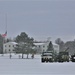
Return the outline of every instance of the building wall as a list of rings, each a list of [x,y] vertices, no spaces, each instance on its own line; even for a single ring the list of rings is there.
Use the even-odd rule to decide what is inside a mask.
[[[9,43],[5,43],[3,46],[3,53],[14,53],[14,47],[16,47],[16,42],[15,44],[11,42],[7,42]]]
[[[45,42],[47,43],[44,43],[40,44],[42,43],[36,44],[34,45],[36,45],[37,53],[42,53],[42,52],[47,50],[48,48],[49,42]],[[54,51],[58,53],[59,53],[59,45],[55,44],[53,44]]]
[[[53,45],[54,51],[58,53],[59,53],[59,45]]]

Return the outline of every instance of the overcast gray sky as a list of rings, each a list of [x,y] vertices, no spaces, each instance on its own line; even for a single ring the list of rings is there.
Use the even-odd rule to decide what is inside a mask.
[[[6,0],[8,1],[0,1],[0,34],[4,33],[6,30],[5,26],[6,26],[5,14],[7,13],[7,26],[8,36],[6,37],[14,37],[19,34],[21,33],[19,32],[25,32],[31,37],[36,38],[34,39],[39,40],[46,39],[48,37],[56,38],[59,37],[63,39],[64,40],[74,40],[75,32],[75,1],[73,0],[63,0],[65,1],[61,0],[41,0],[37,1],[39,0],[33,1],[35,0],[29,1],[31,0],[26,1],[28,0],[22,1],[10,1]]]

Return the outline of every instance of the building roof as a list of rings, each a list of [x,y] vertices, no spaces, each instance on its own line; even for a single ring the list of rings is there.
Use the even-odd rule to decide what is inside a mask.
[[[34,45],[42,45],[46,43],[44,43],[34,43]]]
[[[34,45],[43,45],[47,43],[48,42],[44,43],[34,43]],[[52,42],[53,45],[57,45],[58,47],[58,44]]]

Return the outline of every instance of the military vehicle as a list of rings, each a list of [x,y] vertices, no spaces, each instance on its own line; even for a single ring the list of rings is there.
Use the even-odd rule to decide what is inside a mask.
[[[58,62],[67,62],[65,61],[69,62],[69,52],[66,51],[70,48],[67,48],[67,49],[61,52],[60,51],[57,58]]]
[[[65,61],[69,62],[69,53],[67,52],[59,52],[58,59],[57,57],[59,63],[60,62],[67,62]]]
[[[53,60],[53,52],[51,51],[44,51],[46,52],[42,52],[41,58],[41,62],[53,62],[54,58]]]
[[[71,61],[74,62],[75,62],[75,54],[73,55],[71,55]]]

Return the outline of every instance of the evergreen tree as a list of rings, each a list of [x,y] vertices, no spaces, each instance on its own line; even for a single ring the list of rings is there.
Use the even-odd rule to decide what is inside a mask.
[[[34,46],[33,41],[35,39],[28,37],[28,35],[24,32],[21,33],[21,34],[17,36],[15,40],[18,44],[19,45],[15,48],[15,52],[18,53],[22,53],[22,57],[23,59],[23,54],[27,53],[25,54],[27,54],[27,59],[30,52],[31,53],[33,51],[32,47]]]
[[[50,41],[47,51],[54,51],[53,45],[51,41]]]

